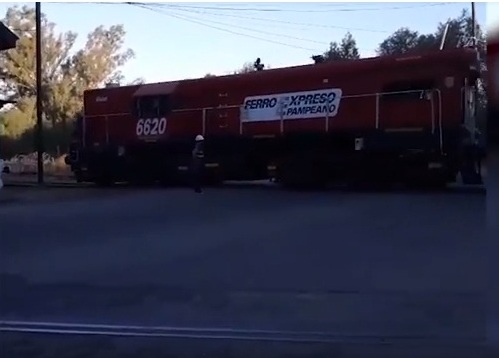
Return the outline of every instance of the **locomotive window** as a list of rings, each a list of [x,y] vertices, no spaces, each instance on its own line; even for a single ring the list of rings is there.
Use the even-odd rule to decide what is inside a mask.
[[[436,84],[434,80],[423,80],[419,81],[405,81],[395,82],[387,85],[383,87],[382,94],[382,99],[405,100],[423,99],[426,97],[424,95],[426,90],[430,90],[434,88]]]
[[[145,118],[162,116],[166,115],[170,111],[170,107],[169,100],[168,96],[144,96],[136,99],[133,104],[133,113],[137,116],[141,118]]]
[[[170,98],[167,96],[160,96],[158,99],[158,106],[159,114],[161,115],[165,115],[169,113],[171,109],[170,104]]]

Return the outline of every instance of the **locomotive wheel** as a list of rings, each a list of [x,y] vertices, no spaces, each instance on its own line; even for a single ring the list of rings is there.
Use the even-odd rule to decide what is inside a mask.
[[[73,173],[75,179],[77,183],[81,183],[84,182],[84,178],[81,172],[81,171],[78,170]]]
[[[280,170],[280,174],[278,180],[284,188],[294,190],[305,190],[324,189],[327,184],[327,180],[320,166],[316,166],[311,162],[307,163],[303,162],[293,162],[289,161],[283,165]]]
[[[410,178],[406,179],[406,185],[410,188],[425,190],[442,190],[446,188],[448,183],[447,177],[444,173],[438,174],[428,172],[426,175],[419,176],[414,178]]]
[[[114,185],[115,184],[114,180],[107,176],[103,176],[94,180],[94,182],[97,186],[102,187],[110,187]]]
[[[219,170],[215,171],[212,171],[205,173],[205,177],[203,179],[203,184],[210,187],[218,187],[223,185],[224,180],[223,173]]]
[[[142,171],[137,168],[133,168],[135,169],[131,170],[128,176],[128,183],[132,186],[143,187],[153,185],[155,181],[154,176],[150,173],[143,171]]]

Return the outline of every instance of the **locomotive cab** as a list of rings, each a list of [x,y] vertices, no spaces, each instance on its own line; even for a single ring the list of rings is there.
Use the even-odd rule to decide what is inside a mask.
[[[142,141],[157,141],[166,135],[167,129],[167,116],[172,112],[172,98],[174,86],[161,91],[156,90],[153,85],[153,88],[145,87],[139,88],[134,94],[132,98],[132,106],[131,110],[132,116],[136,119],[135,128],[136,138]]]
[[[139,96],[134,98],[133,103],[132,112],[134,116],[138,119],[151,118],[155,118],[167,115],[171,109],[170,104],[170,96],[166,95],[150,95],[146,96]]]

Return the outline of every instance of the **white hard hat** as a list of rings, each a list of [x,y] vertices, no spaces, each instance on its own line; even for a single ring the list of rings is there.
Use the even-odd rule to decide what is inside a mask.
[[[201,135],[197,135],[195,139],[196,142],[203,141],[204,141],[204,137]]]

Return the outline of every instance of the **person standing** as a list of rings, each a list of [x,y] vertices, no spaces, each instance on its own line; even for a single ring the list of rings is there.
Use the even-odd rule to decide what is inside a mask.
[[[195,145],[192,154],[191,173],[192,171],[192,182],[194,189],[196,193],[202,193],[201,183],[202,185],[204,162],[204,137],[201,135],[197,135],[195,139]]]

